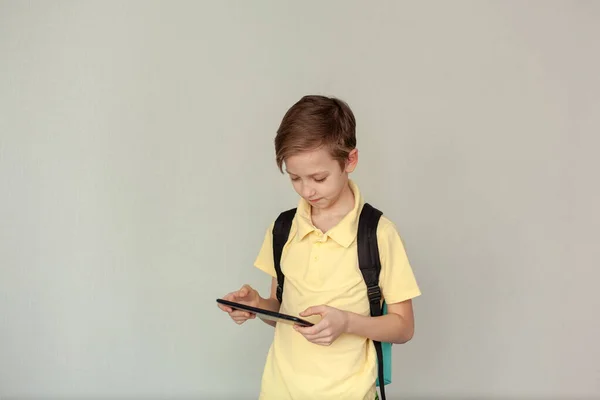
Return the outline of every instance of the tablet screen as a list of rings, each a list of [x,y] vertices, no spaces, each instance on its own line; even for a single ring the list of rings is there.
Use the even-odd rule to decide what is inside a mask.
[[[279,322],[283,322],[291,324],[295,324],[305,326],[313,326],[313,323],[309,322],[300,318],[272,311],[249,306],[243,304],[230,301],[222,299],[217,299],[218,304],[219,303],[236,309],[253,313],[263,319]]]

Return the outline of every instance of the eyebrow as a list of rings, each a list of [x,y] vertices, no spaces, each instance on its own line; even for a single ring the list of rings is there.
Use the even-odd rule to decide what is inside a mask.
[[[314,173],[308,176],[314,178],[316,176],[324,174],[328,174],[328,171],[321,171]],[[298,176],[298,175],[286,169],[286,172],[290,175],[294,175]]]

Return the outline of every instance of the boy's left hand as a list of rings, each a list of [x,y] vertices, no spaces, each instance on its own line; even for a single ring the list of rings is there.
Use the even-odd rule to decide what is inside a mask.
[[[348,324],[348,313],[339,309],[323,305],[311,307],[300,313],[300,316],[305,317],[313,315],[321,315],[322,319],[316,324],[311,327],[305,327],[296,325],[293,327],[309,341],[316,344],[327,346],[333,343],[342,333],[346,332]]]

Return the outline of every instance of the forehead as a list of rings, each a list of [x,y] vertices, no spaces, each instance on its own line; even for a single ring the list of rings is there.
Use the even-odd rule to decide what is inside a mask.
[[[285,160],[286,172],[297,175],[308,175],[320,172],[327,172],[333,170],[337,165],[339,167],[337,162],[326,149],[321,148],[316,150],[306,151],[298,153],[289,157]]]

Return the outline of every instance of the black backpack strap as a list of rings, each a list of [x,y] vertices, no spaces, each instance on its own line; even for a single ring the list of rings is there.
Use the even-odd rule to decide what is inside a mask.
[[[282,212],[275,221],[272,234],[273,248],[273,257],[274,265],[277,276],[278,287],[277,288],[277,299],[281,305],[282,300],[284,281],[284,276],[282,272],[280,262],[283,249],[284,246],[287,241],[293,220],[297,209],[295,208]]]
[[[377,228],[382,212],[373,207],[369,204],[365,202],[360,216],[357,237],[357,246],[359,266],[366,285],[369,300],[371,316],[376,317],[382,315],[382,309],[381,305],[382,295],[379,283],[379,279],[381,267],[377,238]],[[382,343],[374,340],[378,361],[378,374],[379,384],[382,400],[386,400],[385,393],[383,358]]]

